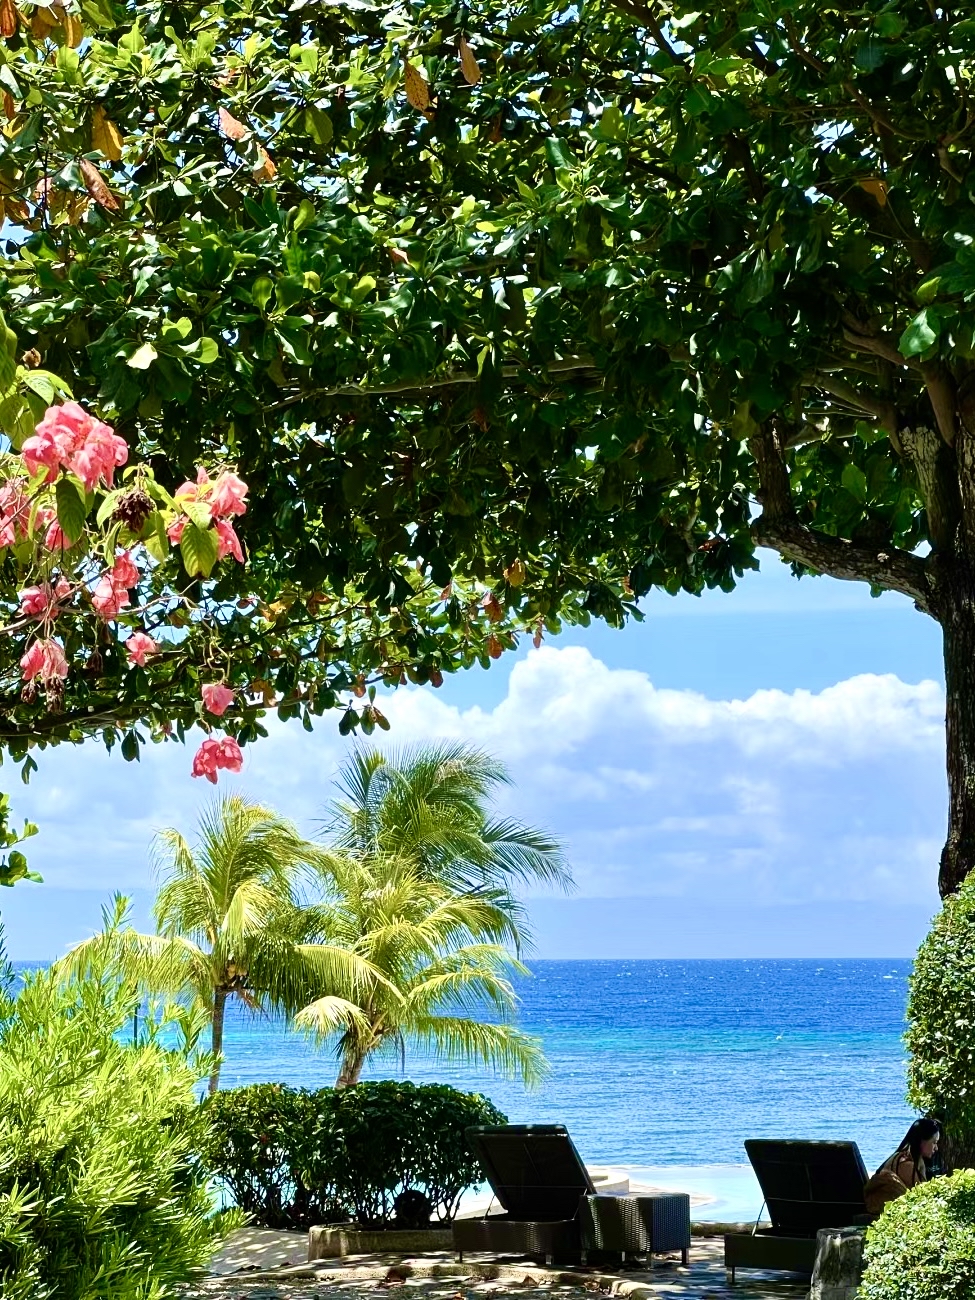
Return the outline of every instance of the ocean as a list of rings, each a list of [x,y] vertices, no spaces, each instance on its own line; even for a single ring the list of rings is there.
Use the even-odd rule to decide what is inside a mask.
[[[364,1077],[407,1077],[417,1082],[440,1081],[488,1095],[515,1122],[565,1123],[586,1163],[627,1167],[632,1179],[699,1192],[713,1198],[698,1217],[745,1217],[758,1212],[761,1199],[746,1164],[743,1141],[749,1137],[855,1140],[871,1171],[896,1147],[912,1117],[905,1101],[904,1017],[910,960],[676,960],[532,961],[533,978],[519,982],[519,1027],[541,1038],[552,1071],[543,1085],[533,1092],[480,1068],[446,1063],[412,1052],[371,1064]],[[335,1060],[270,1018],[256,1017],[235,1007],[227,1026],[222,1087],[272,1080],[317,1088],[334,1082]]]

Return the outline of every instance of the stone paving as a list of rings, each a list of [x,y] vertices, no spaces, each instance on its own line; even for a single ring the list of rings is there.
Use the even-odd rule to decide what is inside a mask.
[[[793,1276],[749,1270],[740,1272],[736,1286],[727,1285],[723,1263],[723,1244],[720,1238],[693,1238],[688,1268],[681,1265],[679,1255],[656,1257],[652,1272],[640,1264],[609,1272],[606,1265],[588,1268],[544,1269],[529,1261],[473,1257],[459,1264],[447,1253],[409,1260],[389,1255],[352,1256],[259,1271],[244,1264],[242,1271],[210,1277],[179,1292],[183,1300],[358,1300],[468,1300],[596,1300],[600,1297],[618,1297],[622,1300],[807,1300],[809,1284]]]

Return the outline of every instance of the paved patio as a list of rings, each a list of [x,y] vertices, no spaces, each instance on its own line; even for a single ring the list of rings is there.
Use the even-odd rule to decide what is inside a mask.
[[[532,1262],[472,1256],[459,1265],[448,1252],[409,1260],[390,1255],[366,1255],[304,1263],[295,1258],[304,1249],[304,1234],[244,1232],[225,1246],[216,1265],[223,1273],[182,1289],[183,1300],[351,1300],[358,1295],[375,1300],[390,1300],[394,1291],[404,1300],[549,1300],[594,1300],[598,1295],[630,1300],[806,1300],[809,1284],[790,1275],[744,1271],[733,1288],[726,1283],[722,1239],[694,1237],[688,1268],[681,1265],[679,1255],[656,1257],[652,1272],[640,1264],[609,1273],[605,1265],[590,1268],[545,1269]]]

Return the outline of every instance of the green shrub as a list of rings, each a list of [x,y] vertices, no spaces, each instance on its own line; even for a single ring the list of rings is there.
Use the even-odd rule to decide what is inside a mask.
[[[944,1125],[943,1153],[950,1168],[975,1163],[975,873],[971,874],[957,893],[946,898],[915,958],[909,989],[906,1042],[909,1052],[908,1075],[908,1100],[920,1113],[937,1115]]]
[[[91,979],[60,985],[55,973],[31,975],[14,1002],[5,991],[0,998],[0,1295],[8,1300],[155,1300],[203,1268],[229,1222],[215,1218],[205,1173],[195,1156],[202,1116],[193,1091],[198,1078],[185,1053],[164,1045],[162,1036],[174,1027],[144,1023],[142,1042],[131,1043],[136,997],[110,980]]]
[[[464,1131],[472,1125],[504,1123],[505,1117],[483,1095],[463,1093],[446,1086],[383,1081],[361,1083],[345,1089],[299,1090],[267,1084],[219,1092],[205,1104],[211,1125],[204,1156],[212,1171],[227,1186],[237,1205],[266,1227],[296,1227],[351,1218],[364,1225],[385,1226],[394,1221],[396,1198],[404,1191],[422,1192],[440,1222],[451,1220],[463,1190],[482,1181],[481,1171],[467,1144]]]
[[[975,1170],[966,1170],[921,1185],[886,1206],[880,1219],[868,1229],[866,1244],[867,1267],[859,1294],[862,1300],[971,1300],[975,1293]]]

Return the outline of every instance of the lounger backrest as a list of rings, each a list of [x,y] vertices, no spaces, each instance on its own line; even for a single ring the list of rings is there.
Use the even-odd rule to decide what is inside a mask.
[[[540,1221],[575,1218],[583,1197],[596,1191],[566,1128],[560,1125],[509,1125],[493,1127],[481,1126],[467,1130],[467,1138],[480,1163],[499,1203],[514,1219]]]
[[[760,1184],[774,1229],[810,1237],[820,1228],[847,1226],[866,1213],[862,1189],[868,1177],[856,1143],[772,1140],[753,1139],[745,1142],[745,1147]]]

